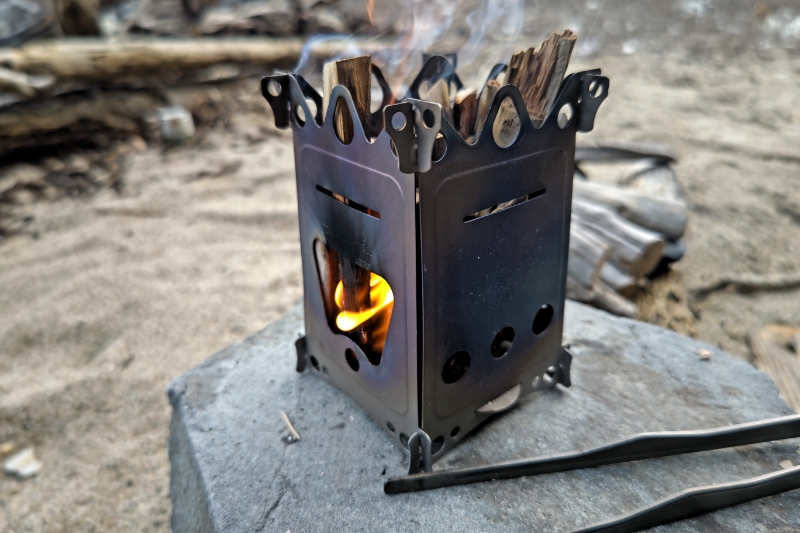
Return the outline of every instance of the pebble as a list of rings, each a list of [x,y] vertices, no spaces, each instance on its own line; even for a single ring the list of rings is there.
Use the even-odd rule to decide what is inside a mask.
[[[16,449],[16,445],[11,441],[0,444],[0,456],[4,457],[13,453]]]
[[[700,359],[706,361],[710,361],[711,359],[711,353],[709,350],[705,349],[697,349],[695,353],[697,354]]]
[[[42,469],[42,465],[35,456],[32,448],[26,448],[16,453],[6,460],[3,467],[4,473],[22,479],[30,478],[39,474]]]
[[[779,466],[783,469],[788,469],[793,467],[794,466],[792,462],[793,461],[786,459],[788,460],[780,461]]]

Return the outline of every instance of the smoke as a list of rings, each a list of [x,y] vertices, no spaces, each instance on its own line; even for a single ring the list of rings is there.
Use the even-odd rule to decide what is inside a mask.
[[[495,63],[507,60],[513,50],[513,44],[522,30],[524,9],[523,0],[482,0],[474,9],[463,16],[465,0],[393,0],[387,4],[377,6],[373,1],[365,0],[370,14],[380,15],[392,25],[392,29],[399,31],[399,35],[393,45],[372,53],[374,63],[380,67],[394,94],[400,96],[421,67],[423,53],[457,52],[459,70],[478,61],[479,70],[487,72]],[[364,42],[363,38],[356,39],[354,35],[319,35],[308,40],[293,72],[306,76],[304,71],[314,67],[310,60],[314,47],[326,42],[341,41],[345,47],[339,55],[328,60],[362,54],[358,44]],[[488,45],[492,47],[491,59],[487,59],[484,53]],[[442,49],[444,40],[449,43],[449,49]],[[469,33],[464,42],[462,33]],[[460,36],[462,45],[456,44]]]

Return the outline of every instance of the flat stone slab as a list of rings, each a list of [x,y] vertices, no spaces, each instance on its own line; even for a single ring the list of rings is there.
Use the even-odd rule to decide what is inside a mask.
[[[686,488],[750,478],[779,470],[781,461],[800,462],[800,440],[786,441],[590,469],[391,496],[383,495],[384,478],[405,474],[406,457],[389,436],[346,395],[319,377],[295,373],[294,341],[303,333],[302,315],[299,307],[261,332],[225,350],[174,381],[168,391],[173,410],[170,437],[172,527],[174,532],[348,532],[405,531],[446,532],[567,531],[624,513]],[[638,432],[711,428],[792,414],[768,377],[747,364],[702,343],[648,324],[618,318],[580,304],[567,302],[565,340],[573,345],[572,387],[528,395],[516,409],[494,418],[439,461],[433,468],[463,467],[589,448]],[[800,530],[800,490],[657,528],[658,532],[792,532]],[[285,410],[302,438],[291,445],[280,411]],[[703,361],[695,352],[700,348],[712,351],[711,361]]]

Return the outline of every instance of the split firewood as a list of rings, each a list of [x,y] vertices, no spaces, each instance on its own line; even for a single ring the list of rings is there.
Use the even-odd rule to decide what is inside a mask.
[[[421,98],[430,102],[439,104],[442,106],[443,116],[452,124],[454,124],[453,116],[447,80],[441,79],[429,87],[422,90],[420,94]]]
[[[543,42],[537,51],[535,46],[512,56],[505,79],[505,85],[513,85],[519,89],[531,120],[537,125],[546,118],[555,102],[560,86],[569,63],[577,37],[571,30],[565,30],[562,34],[555,33]]]
[[[338,253],[324,243],[320,240],[315,240],[314,249],[316,258],[316,262],[319,267],[319,273],[323,296],[323,304],[325,307],[326,315],[330,321],[334,319],[339,310],[338,310],[335,298],[336,287],[341,277],[341,272]]]
[[[625,272],[614,264],[610,262],[606,262],[602,267],[600,275],[600,279],[608,286],[621,295],[629,298],[634,295],[638,286],[636,278]]]
[[[573,218],[600,239],[608,243],[611,249],[610,260],[622,268],[635,278],[643,277],[654,269],[660,262],[664,245],[664,240],[660,235],[631,223],[605,207],[579,200],[573,200]]]
[[[800,412],[800,358],[784,348],[793,336],[800,332],[800,328],[777,325],[769,325],[748,334],[748,339],[755,358],[756,366],[772,378],[782,396],[793,410]]]
[[[501,85],[499,81],[495,79],[489,80],[481,93],[478,102],[475,123],[475,139],[479,138],[486,121],[487,117],[495,96]]]
[[[476,90],[472,89],[464,89],[457,93],[454,100],[453,114],[454,124],[457,130],[461,135],[463,139],[468,140],[471,138],[475,122],[478,103]]]
[[[323,117],[327,116],[331,92],[335,87],[341,85],[349,91],[358,117],[349,117],[349,112],[343,101],[337,102],[334,114],[334,128],[340,140],[346,144],[352,141],[355,132],[354,127],[356,121],[360,122],[366,135],[370,135],[371,127],[370,109],[371,101],[371,56],[362,56],[353,58],[344,59],[325,64],[323,68]]]
[[[342,100],[334,104],[334,130],[341,141],[347,144],[354,138],[356,122],[360,123],[365,134],[369,135],[370,129],[371,79],[371,56],[361,56],[328,63],[323,66],[323,117],[327,117],[327,111],[330,104],[331,92],[335,87],[341,85],[349,91],[358,117],[350,117],[346,106]],[[370,271],[345,258],[341,258],[339,266],[343,284],[343,306],[345,311],[354,312],[366,311],[371,305],[370,292]],[[367,332],[362,326],[355,331],[362,345],[367,343]]]
[[[766,275],[752,274],[735,274],[723,276],[705,285],[694,288],[691,291],[697,296],[703,296],[716,291],[732,286],[742,290],[777,290],[788,289],[800,286],[800,272]]]
[[[516,108],[512,100],[507,97],[502,101],[493,125],[493,135],[496,143],[501,147],[506,147],[511,145],[517,138],[519,134],[521,126],[520,118]]]
[[[585,229],[579,222],[575,221],[571,226],[570,232],[568,274],[576,283],[588,289],[592,289],[600,278],[601,272],[607,260],[611,250],[607,244]]]
[[[567,298],[592,305],[616,315],[631,318],[635,317],[637,312],[637,306],[632,302],[619,295],[601,281],[598,281],[594,288],[588,289],[582,286],[572,278],[568,276],[566,287]]]
[[[575,198],[603,205],[613,210],[626,219],[638,225],[658,233],[661,233],[673,239],[679,239],[685,232],[687,220],[687,208],[683,202],[675,201],[662,198],[656,198],[622,188],[576,179],[573,190]]]

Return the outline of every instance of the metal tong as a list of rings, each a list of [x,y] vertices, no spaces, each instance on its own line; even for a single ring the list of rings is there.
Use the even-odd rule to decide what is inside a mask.
[[[420,473],[387,479],[384,486],[385,494],[397,494],[479,482],[559,472],[654,458],[664,457],[800,437],[800,415],[787,416],[708,430],[661,432],[637,434],[613,443],[584,451],[510,461],[485,466]],[[637,531],[743,503],[756,499],[800,488],[800,465],[759,477],[728,483],[688,489],[667,497],[627,514],[577,530],[572,533],[624,533]]]

